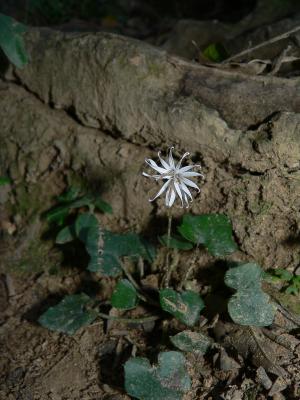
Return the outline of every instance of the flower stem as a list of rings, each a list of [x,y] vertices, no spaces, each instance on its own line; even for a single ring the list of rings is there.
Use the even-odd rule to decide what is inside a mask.
[[[166,264],[165,268],[166,272],[164,277],[163,280],[163,286],[168,287],[170,278],[170,244],[171,236],[172,218],[172,214],[170,209],[168,209],[168,221],[167,240],[167,245]]]

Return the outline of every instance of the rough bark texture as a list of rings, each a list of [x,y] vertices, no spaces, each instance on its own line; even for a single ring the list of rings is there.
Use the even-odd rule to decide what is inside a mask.
[[[300,261],[299,233],[300,125],[300,80],[263,76],[252,76],[196,64],[169,55],[164,51],[138,41],[111,34],[65,34],[48,30],[33,30],[26,35],[26,43],[31,55],[31,63],[24,70],[7,69],[0,85],[0,163],[1,173],[8,172],[16,184],[40,187],[35,200],[45,207],[48,188],[55,184],[57,192],[62,189],[65,174],[69,171],[83,174],[93,183],[101,182],[104,198],[113,204],[115,218],[122,218],[124,227],[146,229],[150,219],[165,212],[163,208],[146,201],[156,189],[152,183],[141,177],[144,157],[154,155],[151,151],[175,145],[177,154],[184,150],[193,152],[193,161],[200,161],[206,177],[202,192],[193,204],[192,213],[225,212],[232,218],[236,238],[245,257],[254,259],[266,267],[297,267]]]

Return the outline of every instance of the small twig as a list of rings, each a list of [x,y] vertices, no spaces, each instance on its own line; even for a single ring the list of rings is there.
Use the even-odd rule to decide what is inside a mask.
[[[142,300],[145,302],[148,302],[148,300],[144,295],[140,293],[141,290],[138,284],[129,272],[126,267],[124,263],[120,261],[120,264],[123,271],[128,279],[132,284],[137,291],[137,296]]]
[[[142,293],[142,290],[138,284],[129,272],[123,262],[120,262],[121,267],[125,274],[128,279],[132,284],[137,291],[137,296],[143,301],[151,305],[160,307],[158,303],[150,297]]]
[[[189,279],[194,269],[196,264],[197,256],[199,256],[200,252],[199,245],[198,243],[195,251],[194,256],[189,267],[186,272],[185,275],[180,284],[179,289],[182,289],[185,285]]]
[[[173,253],[172,253],[173,255],[171,264],[167,270],[163,282],[164,280],[164,286],[167,287],[169,286],[169,282],[171,278],[172,274],[176,268],[178,264],[179,260],[179,255],[177,249],[174,249]]]
[[[272,38],[253,47],[246,49],[241,52],[230,57],[223,61],[223,64],[233,61],[242,57],[244,57],[255,50],[258,50],[262,48],[271,44],[295,35],[299,32],[300,29],[298,25],[297,27],[291,30],[279,35]]]
[[[144,276],[144,261],[142,257],[139,257],[138,260],[138,267],[140,275],[140,279],[142,279]]]

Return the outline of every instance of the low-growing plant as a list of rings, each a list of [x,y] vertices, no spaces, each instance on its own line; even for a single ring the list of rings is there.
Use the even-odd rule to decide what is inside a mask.
[[[25,49],[23,37],[23,33],[27,30],[26,26],[18,22],[11,17],[0,13],[0,47],[10,62],[19,68],[24,67],[28,62],[29,57]]]
[[[163,264],[160,270],[160,282],[158,287],[146,288],[137,273],[138,265],[145,263],[147,271],[151,271],[158,251],[158,245],[154,245],[134,232],[115,233],[105,229],[95,212],[96,210],[110,211],[109,205],[87,195],[79,195],[73,188],[59,198],[59,205],[53,208],[46,216],[49,222],[64,225],[67,216],[75,210],[81,209],[75,215],[74,221],[61,229],[56,238],[56,244],[64,244],[78,238],[83,244],[90,259],[86,269],[115,279],[116,283],[110,299],[110,306],[121,312],[122,317],[103,313],[99,301],[82,293],[68,295],[57,305],[47,310],[39,319],[40,324],[52,330],[70,334],[100,318],[134,324],[144,324],[150,321],[164,320],[174,318],[178,321],[175,336],[173,331],[169,333],[169,342],[178,350],[161,352],[158,356],[157,366],[152,366],[146,357],[131,357],[125,364],[125,389],[129,395],[142,400],[176,399],[180,400],[191,387],[191,380],[188,373],[184,353],[204,354],[215,345],[212,339],[203,333],[199,324],[200,315],[205,308],[205,300],[198,291],[189,289],[185,284],[190,273],[191,265],[186,266],[188,272],[182,282],[172,286],[174,266],[169,263],[171,252],[188,251],[195,262],[201,248],[216,258],[226,258],[238,249],[233,237],[232,225],[229,218],[224,214],[207,214],[199,215],[185,214],[176,229],[177,233],[172,235],[172,209],[177,196],[183,207],[188,208],[193,200],[191,188],[200,191],[199,187],[191,178],[204,177],[201,173],[192,171],[200,165],[181,166],[187,152],[177,164],[174,160],[171,147],[167,161],[158,154],[161,165],[150,159],[146,160],[147,165],[156,171],[156,175],[142,174],[164,184],[150,202],[164,194],[167,211],[167,234],[159,237],[160,244],[166,248]],[[262,289],[261,283],[264,276],[262,269],[255,263],[236,263],[230,262],[225,277],[225,284],[234,291],[228,302],[228,313],[235,324],[262,327],[272,324],[277,309],[268,296]],[[146,305],[141,310],[147,310],[142,316],[131,318],[130,313],[140,304]],[[132,268],[128,269],[128,260]]]
[[[284,269],[279,268],[269,271],[266,275],[266,279],[270,282],[275,284],[279,283],[280,287],[281,285],[281,290],[288,294],[298,295],[300,292],[300,275],[296,275]]]

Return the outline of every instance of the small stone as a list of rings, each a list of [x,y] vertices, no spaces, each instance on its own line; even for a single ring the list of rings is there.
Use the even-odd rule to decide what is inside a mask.
[[[272,386],[272,382],[268,376],[264,368],[263,367],[259,367],[256,372],[256,379],[257,383],[261,384],[265,389],[269,390]]]
[[[274,383],[268,394],[270,397],[276,395],[274,394],[278,394],[287,388],[287,383],[285,379],[281,377],[278,377]]]
[[[224,371],[230,371],[235,370],[240,368],[240,364],[232,358],[228,356],[227,352],[226,352],[223,348],[220,353],[220,369]]]

